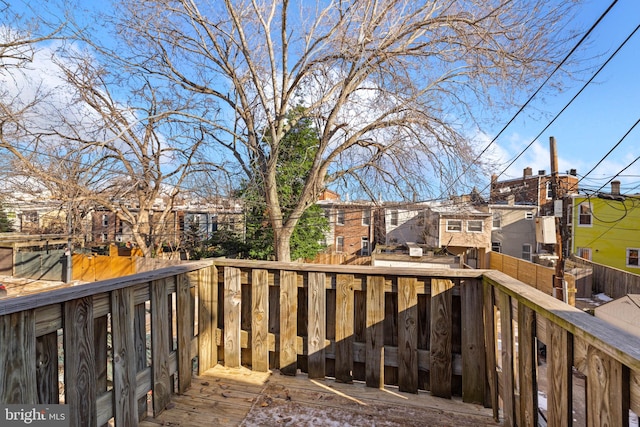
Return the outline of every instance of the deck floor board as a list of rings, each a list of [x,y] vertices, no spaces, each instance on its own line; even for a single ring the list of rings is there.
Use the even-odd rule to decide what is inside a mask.
[[[335,425],[418,426],[495,426],[500,424],[492,420],[492,410],[476,405],[466,404],[455,398],[451,400],[433,397],[427,391],[416,394],[399,392],[397,387],[388,386],[383,390],[366,387],[363,383],[346,384],[338,383],[332,379],[310,380],[304,373],[294,377],[281,375],[277,370],[271,373],[256,373],[243,368],[231,369],[218,366],[195,377],[190,388],[182,395],[173,395],[170,407],[156,418],[150,417],[140,423],[140,427],[175,426],[268,426],[272,425],[307,426]]]

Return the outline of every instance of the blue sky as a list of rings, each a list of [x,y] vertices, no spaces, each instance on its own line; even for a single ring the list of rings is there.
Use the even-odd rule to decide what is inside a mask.
[[[500,179],[520,177],[524,167],[531,166],[535,174],[539,170],[550,171],[549,136],[556,137],[560,173],[576,168],[580,177],[589,172],[640,118],[640,29],[600,73],[560,116],[504,174]],[[521,152],[565,106],[593,74],[594,70],[579,76],[569,84],[563,92],[549,93],[537,99],[509,126],[496,143],[495,154],[500,154],[501,160],[508,162]],[[593,59],[584,63],[599,68],[640,23],[640,0],[619,0],[576,54],[582,57]],[[580,188],[596,190],[607,184],[601,191],[610,191],[609,180],[640,156],[640,123],[607,158],[600,166],[581,181]],[[577,16],[579,26],[587,31],[612,2],[591,0],[584,3]],[[618,178],[622,183],[622,193],[640,193],[640,159]],[[504,123],[497,123],[495,129],[487,130],[490,141],[516,112],[505,114]],[[496,172],[504,172],[506,164]]]
[[[502,174],[501,179],[520,177],[524,167],[531,166],[535,174],[539,170],[550,171],[549,137],[554,136],[557,142],[560,172],[576,168],[580,177],[589,172],[640,118],[640,30],[635,34],[598,76],[537,140],[535,138],[553,118],[581,88],[594,72],[640,23],[640,0],[618,0],[613,8],[576,53],[576,58],[591,58],[579,65],[590,69],[570,81],[563,92],[548,90],[529,105],[496,141],[489,152],[502,163],[494,172]],[[580,182],[582,189],[609,191],[608,181],[640,156],[640,125],[638,125],[600,166]],[[581,5],[573,25],[586,32],[614,0],[587,0]],[[620,176],[623,193],[640,193],[640,159]],[[483,129],[485,140],[481,142],[481,149],[494,137],[518,110],[504,112],[503,118],[492,127]],[[530,143],[529,148],[506,170],[507,165]],[[94,6],[102,3],[88,2],[84,6]],[[16,2],[15,7],[20,7],[20,2]]]

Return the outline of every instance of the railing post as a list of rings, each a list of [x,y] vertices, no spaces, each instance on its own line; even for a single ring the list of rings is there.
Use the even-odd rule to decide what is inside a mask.
[[[570,333],[552,321],[547,321],[547,363],[548,385],[548,425],[559,426],[557,427],[571,426],[573,418],[572,409],[572,372],[571,368],[573,359],[573,354],[572,337]]]
[[[259,372],[267,372],[269,368],[269,347],[268,343],[269,309],[269,294],[268,271],[260,269],[253,269],[251,282],[252,296],[252,319],[251,334],[252,356],[252,369]]]
[[[535,340],[536,334],[536,319],[535,312],[520,302],[518,304],[518,351],[520,391],[520,420],[524,426],[538,427],[538,402],[537,398],[538,392],[536,372],[536,344]]]
[[[184,393],[191,386],[192,372],[191,341],[193,334],[193,321],[191,307],[191,299],[190,286],[185,274],[181,274],[175,277],[176,284],[177,310],[176,308],[177,324],[177,339],[178,347],[177,351],[178,361],[178,393]]]
[[[588,371],[587,382],[587,406],[586,404],[588,426],[629,426],[629,378],[629,369],[593,346],[589,346],[587,353],[587,367]]]
[[[503,292],[499,292],[500,323],[502,355],[502,370],[503,410],[504,422],[506,426],[513,426],[516,424],[515,403],[515,388],[513,360],[513,347],[512,314],[511,297]]]
[[[365,380],[368,387],[384,388],[384,331],[385,299],[384,288],[385,280],[383,276],[368,276],[366,287],[366,345]]]
[[[296,272],[287,270],[280,270],[280,352],[279,369],[282,374],[295,376],[297,372],[297,320],[298,296],[296,278]]]
[[[150,286],[151,311],[152,359],[152,390],[153,408],[154,416],[159,415],[166,407],[170,401],[172,388],[170,380],[169,357],[170,345],[171,335],[170,337],[171,326],[169,314],[168,295],[167,296],[168,288],[167,279],[153,281]]]
[[[34,310],[27,310],[0,316],[0,367],[10,366],[12,370],[4,371],[0,381],[0,402],[7,404],[38,404],[38,397],[36,383],[36,373],[34,366],[36,358],[35,339],[35,317]]]
[[[92,426],[97,425],[96,378],[93,325],[94,327],[93,304],[93,297],[86,297],[78,299],[71,300],[64,303],[64,364],[65,388],[65,401],[69,404],[70,426]]]
[[[217,291],[217,270],[215,266],[198,270],[198,294],[199,298],[198,317],[198,368],[200,374],[216,365],[217,359],[216,330],[217,326]]]
[[[241,366],[241,318],[241,273],[239,269],[225,266],[224,271],[224,362],[226,367],[236,368]]]
[[[485,352],[487,379],[487,385],[488,393],[485,397],[485,405],[489,403],[493,411],[493,416],[495,421],[499,421],[499,400],[498,379],[496,367],[497,363],[496,358],[496,316],[494,290],[490,284],[485,282],[483,285],[483,308],[485,343]],[[493,260],[493,252],[491,256]]]
[[[405,392],[418,393],[418,356],[417,352],[418,340],[418,312],[417,281],[415,277],[398,277],[398,322],[399,326],[398,335],[398,358],[399,390]]]
[[[336,278],[336,314],[335,351],[336,355],[335,368],[336,380],[340,382],[351,383],[353,379],[352,373],[353,369],[354,316],[354,291],[353,287],[354,275],[339,274]]]
[[[136,355],[134,331],[135,320],[134,315],[134,305],[133,288],[130,287],[116,290],[111,293],[112,325],[113,359],[114,414],[116,426],[138,426],[138,418],[137,402],[135,394],[137,385],[136,378]]]
[[[486,379],[484,342],[483,308],[483,289],[481,280],[470,279],[463,281],[460,290],[461,294],[462,350],[462,396],[464,402],[469,403],[483,404]]]
[[[308,341],[308,377],[312,379],[318,378],[325,379],[325,355],[326,323],[326,298],[325,277],[325,273],[310,272],[308,275],[308,325],[307,329]]]
[[[438,397],[450,398],[452,393],[452,301],[452,291],[454,284],[450,279],[434,279],[431,279],[431,323],[430,346],[430,376],[431,394]]]

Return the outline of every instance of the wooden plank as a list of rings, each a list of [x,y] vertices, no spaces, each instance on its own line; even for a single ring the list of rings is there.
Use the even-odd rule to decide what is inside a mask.
[[[91,426],[97,424],[95,361],[93,323],[94,319],[93,314],[92,297],[85,297],[64,302],[64,353],[65,401],[69,406],[69,423],[73,426]]]
[[[193,336],[193,321],[191,309],[191,297],[189,284],[185,274],[175,276],[176,284],[177,311],[176,311],[178,355],[178,393],[184,393],[191,384],[192,372],[192,360],[190,348],[191,340]]]
[[[36,378],[36,372],[33,365],[36,358],[35,337],[35,314],[33,310],[26,310],[21,312],[0,316],[0,366],[2,370],[0,377],[0,401],[4,404],[38,404],[38,394]]]
[[[485,399],[486,369],[484,342],[483,303],[483,286],[480,280],[464,280],[461,289],[462,359],[463,366],[462,383],[462,393],[463,401],[469,403],[483,404]]]
[[[640,373],[634,371],[630,371],[630,409],[636,414],[640,414]]]
[[[450,279],[433,279],[431,282],[431,322],[430,345],[430,376],[431,394],[438,397],[450,398],[452,394],[452,371],[451,366],[452,344],[452,291],[454,284]]]
[[[542,293],[516,280],[496,271],[484,272],[483,280],[487,281],[496,288],[506,293],[534,310],[541,317],[551,320],[573,335],[585,340],[589,345],[593,345],[631,369],[640,372],[640,348],[637,344],[637,337],[614,326],[609,324],[603,320],[590,315],[550,296]]]
[[[326,321],[326,298],[325,273],[311,272],[308,275],[308,325],[307,329],[308,343],[308,377],[311,379],[319,378],[324,379],[326,374],[325,357]]]
[[[240,323],[241,309],[241,292],[240,269],[229,267],[224,267],[224,359],[226,367],[235,368],[241,366],[241,344],[240,335],[241,327]]]
[[[547,397],[548,407],[547,417],[548,425],[559,426],[571,426],[573,417],[572,414],[572,392],[571,363],[573,359],[573,349],[571,336],[568,332],[558,325],[550,321],[547,324],[547,363],[548,385]]]
[[[523,426],[538,427],[538,395],[537,378],[536,374],[537,370],[536,357],[537,351],[535,337],[536,318],[534,311],[520,303],[518,309],[518,345],[520,405],[520,419]]]
[[[354,275],[348,275],[340,274],[336,276],[336,310],[335,351],[336,355],[335,368],[335,376],[337,382],[351,383],[353,379],[353,354],[354,332],[354,292],[353,287]]]
[[[269,346],[271,351],[273,351],[273,355],[270,356],[269,368],[278,368],[280,361],[279,341],[280,325],[280,287],[278,283],[278,286],[269,286],[269,337],[273,337],[273,347],[271,347],[271,340]],[[276,345],[276,340],[278,341]]]
[[[384,341],[383,330],[384,332],[385,296],[384,290],[385,284],[384,276],[367,276],[366,301],[366,352],[365,375],[366,385],[369,387],[384,388]]]
[[[154,416],[158,416],[167,406],[170,402],[171,396],[171,389],[169,363],[169,356],[171,336],[170,332],[169,299],[167,294],[168,288],[168,281],[164,279],[151,282],[151,333],[152,361],[151,365],[152,371],[152,394],[153,410]]]
[[[515,425],[516,421],[515,404],[515,385],[513,361],[513,335],[511,297],[500,291],[498,299],[500,314],[500,331],[502,362],[502,386],[503,414],[505,426]]]
[[[296,344],[297,330],[297,310],[298,302],[296,276],[295,271],[285,270],[280,270],[280,344],[279,367],[282,374],[289,375],[296,375],[297,369],[297,348]]]
[[[200,270],[198,277],[198,295],[199,299],[198,314],[198,368],[201,373],[213,367],[217,362],[217,349],[215,335],[217,324],[217,273],[214,266]]]
[[[134,330],[135,318],[133,293],[130,287],[113,291],[111,296],[112,316],[113,373],[114,413],[116,425],[138,426],[138,410],[135,396],[136,384],[136,352]]]
[[[417,280],[413,278],[400,277],[398,280],[398,322],[399,326],[398,333],[399,334],[398,341],[398,383],[400,391],[418,393],[418,333],[417,329],[418,317],[418,311]]]
[[[134,327],[135,353],[135,369],[136,373],[145,370],[147,366],[146,317],[146,303],[139,303],[134,306]],[[138,399],[138,419],[141,420],[145,418],[147,413],[147,397],[146,395]],[[134,288],[130,288],[134,292]],[[133,301],[135,305],[135,297]]]
[[[494,291],[492,286],[483,282],[483,307],[484,329],[485,357],[487,380],[485,399],[485,406],[492,407],[494,420],[499,421],[499,403],[498,383],[496,353],[496,315]],[[493,261],[493,252],[490,257]]]
[[[587,353],[588,374],[587,379],[587,423],[588,427],[605,426],[616,426],[629,427],[629,371],[619,362],[606,355],[595,347],[589,346]]]
[[[254,269],[252,272],[252,309],[251,322],[252,370],[259,372],[267,372],[269,369],[269,348],[268,344],[269,314],[269,291],[268,270]]]
[[[0,315],[3,315],[64,302],[74,299],[87,297],[102,294],[118,289],[139,285],[164,278],[168,278],[181,274],[211,266],[211,261],[195,261],[156,270],[92,283],[85,283],[80,286],[64,286],[47,292],[47,297],[43,298],[41,293],[34,293],[12,298],[0,300]]]
[[[108,349],[107,345],[108,321],[108,317],[106,315],[94,318],[94,342],[96,366],[96,389],[98,395],[107,391],[107,377]]]
[[[52,332],[36,338],[36,376],[38,396],[38,404],[59,404],[58,376],[59,374],[58,363],[58,347],[57,332]]]

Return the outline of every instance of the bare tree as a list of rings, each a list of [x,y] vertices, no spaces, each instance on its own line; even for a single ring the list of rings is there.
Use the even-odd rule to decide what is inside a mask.
[[[408,198],[450,183],[473,162],[477,150],[469,140],[470,125],[482,125],[480,112],[514,103],[513,94],[522,94],[549,72],[559,59],[571,35],[564,31],[575,2],[535,0],[521,1],[450,0],[417,2],[412,0],[310,1],[223,0],[217,1],[178,0],[137,2],[121,1],[111,19],[123,43],[117,53],[128,52],[126,63],[148,71],[154,77],[171,83],[184,92],[217,103],[225,119],[223,131],[216,134],[217,142],[250,180],[255,170],[261,174],[270,220],[274,230],[277,260],[289,260],[289,240],[294,227],[306,208],[315,202],[321,190],[331,183],[356,183],[373,198],[378,191]],[[278,201],[278,191],[275,177],[281,143],[292,123],[287,121],[287,111],[300,104],[304,109],[303,118],[313,118],[321,136],[316,156],[300,199],[291,211],[284,212]]]
[[[144,77],[129,74],[125,83],[120,84],[123,70],[112,73],[98,65],[95,58],[70,51],[76,57],[56,61],[66,84],[59,89],[67,95],[67,104],[61,104],[58,98],[45,98],[28,117],[14,117],[13,122],[19,124],[16,133],[9,138],[0,138],[0,145],[11,153],[23,176],[45,188],[53,198],[85,209],[99,207],[112,212],[123,222],[129,225],[134,240],[146,256],[152,256],[165,239],[166,223],[186,177],[196,172],[199,166],[199,152],[205,144],[208,131],[203,123],[194,128],[188,100],[182,98],[179,108],[162,89],[154,86]],[[46,123],[42,123],[42,116],[48,112]],[[114,97],[113,92],[118,92],[118,100]]]

